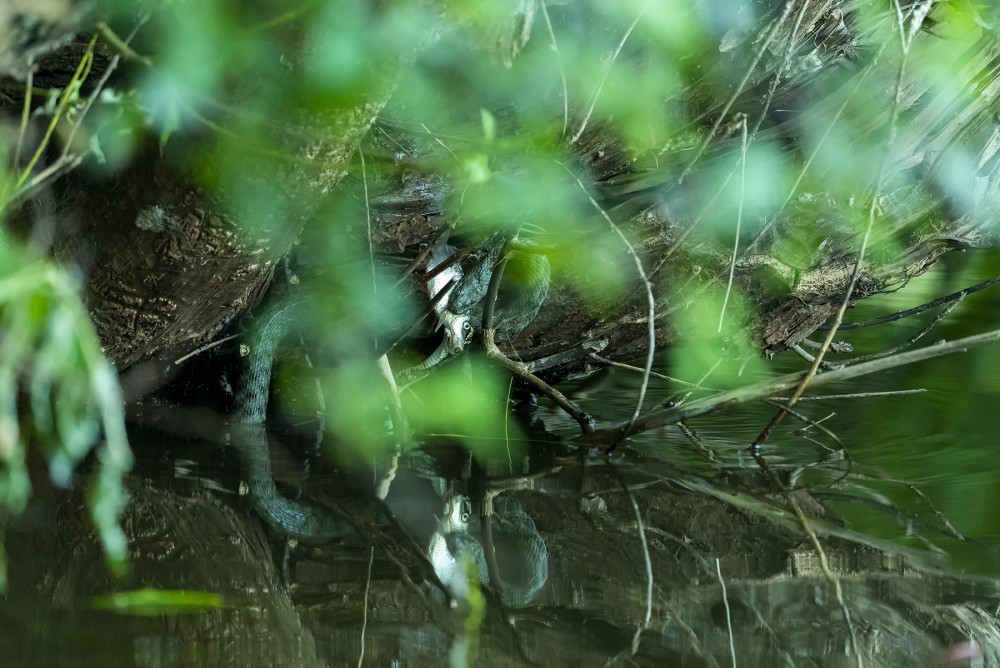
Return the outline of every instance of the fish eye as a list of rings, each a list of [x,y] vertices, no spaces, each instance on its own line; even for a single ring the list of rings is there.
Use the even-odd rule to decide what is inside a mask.
[[[467,320],[463,323],[463,330],[466,331],[471,331],[472,327],[471,323]]]
[[[465,512],[463,512],[461,516],[461,518],[462,522],[467,523],[469,519],[469,513]]]

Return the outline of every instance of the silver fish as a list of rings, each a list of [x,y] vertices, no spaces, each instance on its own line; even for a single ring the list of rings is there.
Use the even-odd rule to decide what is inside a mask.
[[[421,366],[428,368],[441,361],[449,355],[461,351],[470,340],[473,332],[471,321],[467,316],[456,314],[449,310],[449,302],[455,286],[463,278],[463,272],[459,263],[455,263],[426,282],[426,287],[431,300],[443,290],[448,290],[433,307],[438,318],[438,327],[444,327],[444,342]],[[433,250],[428,260],[427,271],[431,272],[435,268],[449,259],[457,250],[448,244],[442,244]]]

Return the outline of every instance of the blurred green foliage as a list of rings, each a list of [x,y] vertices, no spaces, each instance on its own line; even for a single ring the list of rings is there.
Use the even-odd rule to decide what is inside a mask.
[[[383,433],[384,404],[370,356],[388,346],[419,311],[420,300],[369,254],[370,205],[400,173],[440,173],[446,182],[432,204],[469,239],[497,230],[528,231],[548,245],[557,277],[570,282],[596,314],[628,297],[636,279],[627,255],[596,208],[613,210],[636,198],[653,198],[659,214],[677,229],[695,228],[690,246],[724,254],[742,250],[772,222],[808,212],[771,250],[799,272],[814,266],[820,245],[828,256],[853,257],[872,195],[893,196],[879,211],[874,256],[891,256],[903,243],[895,231],[976,208],[970,187],[992,124],[984,121],[952,134],[946,122],[960,110],[989,119],[995,110],[978,96],[992,76],[981,46],[989,25],[967,1],[936,3],[932,28],[906,50],[890,6],[851,2],[850,26],[828,21],[832,36],[766,30],[785,2],[628,2],[310,1],[296,4],[226,0],[135,3],[107,0],[98,11],[123,36],[139,25],[132,47],[152,64],[128,63],[83,120],[83,86],[94,60],[86,55],[72,80],[39,116],[77,121],[94,157],[81,168],[106,173],[128,164],[149,143],[252,233],[297,228],[304,217],[311,223],[301,248],[315,291],[324,295],[312,331],[336,341],[338,363],[322,379],[332,430],[363,453],[377,448]],[[118,475],[129,466],[114,371],[102,358],[73,276],[2,236],[0,243],[0,454],[5,465],[0,491],[7,512],[22,511],[30,492],[24,466],[26,441],[37,442],[47,455],[54,481],[66,485],[76,464],[97,444],[100,455],[92,513],[114,557],[125,551],[114,521],[123,501]],[[721,333],[724,276],[677,279],[657,280],[685,345],[662,359],[693,382],[721,355],[745,355],[744,327],[757,313],[737,287],[729,299]],[[504,378],[475,366],[470,376],[454,364],[416,386],[408,398],[427,431],[460,434],[474,452],[497,453],[511,440]],[[365,144],[367,162],[346,159],[369,128],[351,125],[358,109],[386,106]],[[929,177],[908,167],[926,144],[942,152]],[[28,185],[31,167],[5,175],[4,202]],[[586,144],[594,135],[614,138],[619,161]],[[594,185],[586,169],[600,163],[614,179]],[[718,387],[741,383],[735,371],[711,379]],[[901,67],[909,77],[899,91],[894,84]],[[698,161],[682,189],[676,179]],[[345,172],[348,178],[335,193],[330,186]],[[929,178],[941,193],[927,194]],[[340,151],[322,148],[341,139]]]
[[[182,590],[141,589],[138,590],[118,592],[94,597],[92,603],[93,609],[109,611],[119,614],[146,617],[156,617],[166,615],[194,614],[223,607],[223,598],[217,593]]]
[[[22,513],[33,491],[27,468],[28,447],[39,448],[44,454],[52,481],[59,486],[70,486],[76,466],[96,447],[98,463],[90,486],[90,511],[105,549],[112,562],[121,567],[126,553],[126,544],[117,519],[127,500],[121,478],[131,465],[131,454],[125,434],[122,401],[115,369],[104,358],[91,321],[79,297],[79,283],[70,272],[15,245],[0,230],[0,510],[6,515]],[[6,572],[0,559],[0,586],[6,586]]]

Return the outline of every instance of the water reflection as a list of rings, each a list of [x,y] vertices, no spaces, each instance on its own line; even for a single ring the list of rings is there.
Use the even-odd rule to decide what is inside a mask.
[[[787,507],[751,474],[712,481],[628,449],[611,461],[576,451],[571,444],[538,446],[537,464],[523,476],[491,478],[453,447],[431,449],[400,470],[387,504],[396,524],[373,520],[358,509],[358,534],[326,545],[290,544],[265,531],[250,502],[237,496],[242,473],[223,449],[175,443],[144,462],[130,485],[134,499],[124,522],[132,545],[132,571],[118,582],[106,573],[98,546],[92,541],[79,494],[49,496],[56,521],[13,530],[8,537],[12,590],[2,607],[6,618],[0,652],[5,665],[97,665],[175,666],[196,665],[356,665],[363,648],[367,665],[434,666],[466,658],[475,646],[481,665],[729,665],[734,650],[740,665],[855,665],[849,656],[852,640],[868,657],[865,665],[942,665],[972,637],[991,666],[997,663],[993,611],[1000,597],[994,587],[921,572],[933,559],[914,550],[900,556],[840,538],[825,539],[827,558],[841,585],[844,607]],[[432,541],[462,532],[483,543],[482,531],[470,532],[489,496],[497,518],[527,516],[545,552],[544,578],[522,601],[503,601],[487,588],[484,618],[477,624],[476,606],[460,601],[427,554]],[[92,610],[92,596],[141,587],[220,592],[224,606],[189,614],[138,618]],[[356,482],[320,472],[306,489],[315,502],[333,505],[352,518],[351,501],[322,491],[357,486]],[[801,493],[798,500],[819,534],[836,533],[838,525],[815,500]],[[524,567],[524,542],[513,549]],[[156,451],[148,438],[142,452]],[[649,590],[646,559],[654,579]]]
[[[764,456],[792,494],[776,494],[745,450],[773,409],[755,406],[636,436],[610,460],[575,446],[576,423],[543,405],[520,412],[528,459],[482,463],[445,441],[403,455],[382,505],[369,469],[335,470],[327,462],[304,476],[302,452],[282,446],[285,435],[270,438],[271,471],[282,494],[320,506],[354,528],[349,534],[322,544],[288,540],[260,519],[250,498],[239,493],[248,472],[216,428],[199,441],[149,430],[132,435],[141,462],[129,484],[134,500],[123,521],[130,543],[130,570],[118,580],[108,573],[84,510],[83,492],[47,488],[42,468],[34,472],[38,491],[30,511],[11,525],[6,538],[12,589],[0,605],[0,665],[31,666],[274,666],[368,665],[433,666],[478,662],[482,665],[733,665],[814,666],[851,666],[860,651],[866,666],[1000,665],[997,611],[1000,593],[992,578],[955,574],[955,567],[993,576],[999,563],[995,457],[989,448],[996,389],[982,369],[996,368],[998,350],[983,350],[851,382],[850,392],[927,387],[926,394],[800,404],[802,412],[838,436],[843,446],[815,424],[786,424],[768,443]],[[221,594],[221,606],[140,616],[95,609],[95,596],[146,588]],[[617,371],[610,384],[577,399],[600,420],[630,415],[638,378]],[[858,333],[849,335],[858,352],[887,334]],[[823,545],[825,566],[802,527],[803,518]],[[672,390],[664,383],[650,388],[652,400],[663,400]],[[800,363],[788,357],[772,363],[776,371],[790,371]]]

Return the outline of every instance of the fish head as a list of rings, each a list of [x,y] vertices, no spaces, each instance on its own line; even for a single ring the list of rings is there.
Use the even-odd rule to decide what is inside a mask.
[[[445,340],[451,352],[460,352],[471,341],[474,331],[470,317],[462,315],[448,319],[445,323]]]

